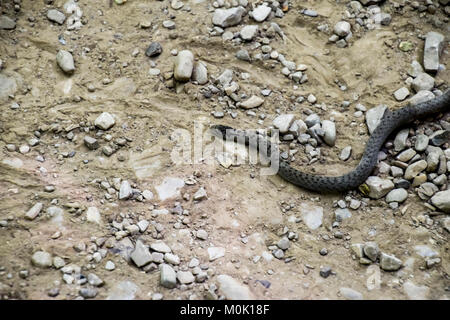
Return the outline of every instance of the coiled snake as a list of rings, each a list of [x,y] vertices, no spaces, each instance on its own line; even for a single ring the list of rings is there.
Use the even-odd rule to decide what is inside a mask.
[[[364,183],[377,164],[378,152],[389,135],[397,128],[418,118],[435,113],[449,111],[450,107],[450,89],[443,94],[431,100],[416,104],[410,104],[393,111],[386,109],[378,125],[368,140],[364,153],[357,167],[351,171],[341,176],[325,176],[306,173],[291,167],[289,163],[279,157],[279,168],[277,173],[285,180],[299,187],[318,192],[340,192],[357,188]],[[276,146],[260,135],[246,131],[234,129],[230,127],[221,125],[215,125],[211,127],[216,134],[225,139],[241,138],[249,146],[258,148],[265,151],[265,156],[270,158],[271,151]],[[265,149],[261,148],[261,144],[265,146]]]

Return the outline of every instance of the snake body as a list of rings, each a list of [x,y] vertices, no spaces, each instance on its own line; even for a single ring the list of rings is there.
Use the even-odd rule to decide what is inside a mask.
[[[279,158],[279,168],[277,173],[285,180],[299,187],[318,192],[342,192],[348,190],[357,188],[364,183],[377,164],[378,152],[389,135],[397,128],[418,118],[440,112],[449,111],[450,107],[450,90],[447,90],[445,93],[431,100],[416,104],[409,104],[403,107],[393,111],[386,109],[378,125],[371,135],[366,145],[364,153],[357,167],[345,174],[340,176],[324,176],[303,172],[294,168],[285,160]],[[241,130],[234,129],[230,127],[221,125],[215,125],[211,127],[217,131],[223,139],[229,139],[240,138],[244,141],[246,145],[259,148],[261,150],[267,150],[265,156],[270,157],[270,152],[276,146],[258,134]],[[265,149],[260,146],[265,145]],[[254,145],[256,140],[257,145]]]

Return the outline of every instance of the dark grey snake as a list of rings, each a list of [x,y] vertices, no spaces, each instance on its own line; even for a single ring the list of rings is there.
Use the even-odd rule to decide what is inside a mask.
[[[364,153],[357,167],[348,173],[340,176],[325,176],[306,173],[298,170],[290,166],[288,162],[279,157],[279,169],[277,173],[285,180],[297,186],[317,192],[340,192],[357,188],[364,183],[377,164],[378,153],[386,139],[395,129],[418,118],[438,112],[449,111],[450,103],[450,89],[443,94],[434,99],[424,102],[416,104],[411,104],[393,111],[386,109],[378,125],[368,140]],[[230,127],[221,125],[215,125],[210,128],[213,129],[213,134],[218,135],[224,139],[232,139],[240,137],[245,144],[264,150],[265,156],[270,158],[271,150],[276,146],[257,133],[234,129]],[[264,144],[264,148],[260,147]]]

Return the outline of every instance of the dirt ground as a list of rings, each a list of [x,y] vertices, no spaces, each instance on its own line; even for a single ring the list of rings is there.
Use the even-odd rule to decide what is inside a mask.
[[[381,8],[392,15],[392,23],[373,30],[354,30],[348,47],[340,48],[328,42],[329,34],[317,30],[317,26],[326,23],[331,28],[343,17],[348,1],[292,1],[284,17],[272,19],[283,29],[286,41],[277,36],[269,44],[292,61],[307,65],[308,82],[297,86],[280,72],[281,66],[270,60],[248,62],[236,59],[235,53],[243,47],[251,50],[252,43],[236,45],[210,33],[212,0],[182,1],[191,11],[171,9],[169,1],[128,0],[123,6],[104,0],[79,1],[83,25],[79,30],[67,31],[66,26],[53,23],[46,18],[47,9],[61,8],[66,1],[56,0],[49,6],[42,1],[22,1],[20,12],[15,12],[3,1],[3,13],[18,20],[15,30],[0,30],[0,58],[3,62],[1,73],[17,79],[18,89],[13,96],[1,102],[0,127],[0,220],[7,220],[9,225],[0,228],[0,292],[4,298],[35,299],[71,299],[78,297],[79,286],[65,284],[61,279],[61,272],[53,268],[42,269],[31,265],[31,255],[39,249],[64,258],[67,264],[85,265],[87,252],[75,252],[73,245],[82,241],[89,243],[92,237],[112,237],[109,223],[120,213],[132,213],[163,225],[162,238],[181,259],[184,266],[195,256],[210,269],[206,282],[170,289],[159,286],[159,272],[146,273],[111,252],[92,271],[105,282],[95,299],[106,299],[115,284],[127,280],[137,284],[136,299],[149,299],[155,293],[162,293],[165,299],[205,299],[205,287],[214,283],[217,275],[226,274],[249,287],[255,298],[262,299],[341,299],[340,287],[351,288],[361,293],[365,299],[409,299],[403,285],[408,281],[426,289],[425,299],[448,299],[450,284],[449,233],[438,224],[445,214],[430,217],[437,222],[431,226],[417,222],[417,217],[432,212],[412,190],[399,210],[391,210],[384,200],[370,200],[338,226],[344,238],[335,238],[333,227],[335,202],[349,195],[360,200],[364,197],[355,190],[347,194],[326,195],[309,192],[291,185],[277,176],[258,176],[259,166],[245,164],[227,169],[217,164],[174,165],[170,154],[175,145],[170,133],[179,128],[194,132],[194,122],[205,127],[218,122],[238,128],[269,127],[277,113],[293,113],[301,119],[309,108],[326,120],[333,116],[338,127],[335,147],[321,147],[325,159],[307,167],[299,151],[295,165],[320,174],[337,175],[356,167],[369,135],[363,118],[354,118],[356,101],[370,108],[383,104],[395,109],[400,106],[392,92],[404,85],[407,70],[413,60],[421,61],[423,54],[423,35],[432,30],[448,35],[448,23],[436,24],[436,16],[445,22],[442,8],[433,15],[413,10],[408,3],[401,9],[394,8],[394,1],[386,1]],[[226,110],[217,97],[206,99],[201,92],[204,85],[188,83],[178,93],[163,76],[173,70],[172,49],[192,51],[196,59],[206,62],[210,83],[227,68],[233,70],[241,92],[258,95],[263,88],[273,91],[255,112],[266,115],[262,125],[244,110],[236,109],[238,115],[234,120],[227,112],[222,120],[214,118],[210,112]],[[67,140],[68,127],[93,122],[104,110],[115,115],[117,124],[106,132],[115,138],[127,138],[127,144],[108,158],[100,150],[90,151],[83,143],[84,131],[74,128],[75,138]],[[351,244],[375,241],[381,249],[401,259],[405,265],[397,272],[380,271],[381,287],[371,290],[366,287],[372,270],[352,258]],[[129,180],[141,190],[149,189],[156,197],[145,202],[108,200],[98,182],[116,177]],[[84,215],[71,214],[66,208],[61,222],[47,217],[44,210],[52,205],[62,206],[74,202],[99,208],[104,224],[96,225],[85,221]],[[293,261],[260,259],[256,264],[253,258],[268,250],[267,246],[278,241],[285,227],[299,235],[286,253]],[[179,196],[160,201],[155,188],[167,177],[196,180],[195,185],[184,185]],[[300,220],[302,206],[323,208],[323,224],[312,231]],[[74,57],[76,69],[72,75],[65,75],[54,60],[59,49],[69,49]],[[438,252],[441,262],[429,269],[413,248],[423,244]],[[172,214],[152,216],[153,208],[173,208],[178,201],[190,212],[187,222]],[[41,131],[40,142],[25,154],[7,151],[6,144],[25,145],[37,129]],[[45,204],[41,216],[31,221],[24,219],[24,215],[37,201]],[[225,256],[209,263],[207,247],[224,246]],[[160,56],[148,58],[144,52],[153,40],[164,47]],[[295,97],[312,94],[327,107],[295,102]],[[339,161],[340,150],[349,144],[353,149],[350,161]],[[191,198],[201,185],[207,191],[207,199],[196,202]],[[449,83],[449,69],[437,73],[436,83]],[[165,29],[161,23],[172,15],[176,17],[174,30]],[[400,41],[410,41],[414,48],[407,53],[397,49]],[[192,237],[192,230],[207,230],[207,241]],[[314,9],[320,15],[314,18],[298,13],[301,8]],[[237,31],[252,23],[247,15],[240,24],[226,30]],[[320,276],[319,269],[329,265],[335,273],[326,278]],[[47,293],[59,281],[60,295],[50,298]],[[113,272],[102,268],[108,259],[117,265]],[[153,62],[161,72],[157,77],[148,74]],[[448,68],[449,54],[445,49],[440,62]],[[20,270],[29,270],[29,275],[23,280],[19,275]],[[55,192],[45,192],[44,186],[55,185]],[[268,280],[271,286],[267,289],[257,280]],[[340,105],[345,99],[352,102],[348,109]],[[241,73],[249,73],[249,79],[239,78]],[[19,110],[10,107],[14,101],[20,105]],[[329,252],[324,256],[318,253],[323,247]],[[182,200],[185,193],[190,194],[190,201]],[[51,239],[56,230],[63,236]],[[35,161],[40,154],[45,162]],[[102,145],[106,144],[102,137],[97,137]],[[150,29],[140,26],[150,22]],[[74,150],[75,156],[64,156]],[[349,88],[342,92],[340,84]],[[63,36],[65,45],[57,40]]]

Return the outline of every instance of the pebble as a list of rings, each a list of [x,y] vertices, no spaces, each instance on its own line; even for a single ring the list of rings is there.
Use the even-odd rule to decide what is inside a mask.
[[[180,263],[180,259],[177,255],[170,253],[165,253],[164,256],[164,261],[170,264],[175,265],[179,265]]]
[[[394,188],[394,185],[392,181],[387,179],[383,179],[379,177],[375,176],[369,176],[365,182],[369,188],[369,192],[368,196],[373,199],[379,199],[386,195],[386,194]]]
[[[86,135],[84,138],[84,143],[88,149],[93,150],[94,150],[100,147],[99,146],[98,140],[92,137]]]
[[[369,109],[366,113],[366,123],[370,134],[372,134],[374,130],[375,130],[384,114],[385,110],[386,110],[387,106],[383,105],[379,105],[379,106]]]
[[[280,239],[277,243],[277,247],[283,250],[287,250],[290,246],[290,242],[288,238],[286,237],[284,237]]]
[[[152,42],[146,50],[145,53],[148,57],[154,57],[159,55],[162,53],[163,49],[160,43],[158,42]]]
[[[374,242],[368,242],[364,244],[363,251],[366,257],[368,257],[371,261],[375,262],[377,259],[380,252],[378,245]]]
[[[425,300],[429,297],[428,296],[430,290],[428,287],[424,286],[418,286],[413,283],[409,280],[408,280],[403,284],[403,288],[405,292],[409,299],[414,300]]]
[[[58,10],[54,9],[51,9],[47,11],[47,18],[51,21],[55,22],[61,25],[63,24],[66,18],[65,14]]]
[[[442,34],[432,31],[431,31],[426,34],[425,38],[424,51],[424,63],[423,63],[425,71],[437,72],[439,69],[439,58],[443,48],[444,38]]]
[[[419,173],[426,169],[428,165],[426,161],[425,160],[422,160],[415,162],[407,167],[404,176],[405,179],[410,180],[417,176]]]
[[[444,190],[446,191],[441,191],[436,193],[431,199],[431,203],[438,208],[444,212],[449,213],[450,213],[450,190]]]
[[[405,201],[407,199],[408,195],[407,191],[405,189],[401,188],[399,189],[395,189],[389,192],[386,196],[386,202],[389,203],[394,202],[401,203]]]
[[[273,121],[273,126],[279,130],[281,134],[283,134],[287,133],[294,122],[294,120],[295,116],[292,114],[284,114],[277,116]]]
[[[435,97],[435,96],[431,91],[427,90],[422,90],[418,92],[415,95],[409,99],[409,103],[413,104],[417,104],[434,99]]]
[[[0,30],[4,29],[5,30],[11,30],[15,28],[16,27],[16,23],[14,20],[10,18],[5,15],[1,15],[0,18]]]
[[[326,144],[330,146],[334,146],[335,145],[336,137],[336,130],[335,123],[331,121],[327,120],[323,120],[322,123],[322,128],[324,132],[323,140],[324,140]]]
[[[104,281],[98,277],[98,276],[93,273],[89,273],[91,274],[88,274],[87,279],[89,284],[95,287],[99,287],[103,285],[104,283]]]
[[[363,300],[363,295],[359,292],[350,288],[342,287],[339,290],[340,294],[345,298],[349,300]]]
[[[150,247],[153,251],[156,251],[162,253],[171,253],[172,251],[168,245],[161,241],[156,241],[151,244]]]
[[[350,211],[346,208],[340,208],[335,210],[335,218],[337,222],[341,222],[346,219],[350,218],[352,215]]]
[[[206,240],[208,238],[208,234],[205,230],[201,229],[196,232],[196,238],[200,239],[201,240]]]
[[[57,63],[61,69],[65,72],[69,74],[73,73],[75,69],[74,61],[73,57],[71,53],[65,50],[59,50],[57,54],[56,55],[56,59]]]
[[[417,92],[424,90],[428,90],[429,91],[433,89],[434,85],[434,78],[426,73],[421,73],[411,82],[411,87]]]
[[[209,261],[213,261],[225,255],[225,248],[221,247],[209,247],[207,250],[209,258]]]
[[[175,23],[174,21],[170,20],[164,20],[162,24],[164,28],[171,30],[175,29],[176,24]]]
[[[174,77],[176,80],[184,82],[189,81],[192,75],[194,64],[194,56],[192,52],[188,50],[183,50],[178,53],[178,54],[175,61],[174,68]]]
[[[101,216],[99,211],[97,207],[88,207],[88,208],[86,212],[86,220],[89,222],[91,222],[99,224],[101,223]]]
[[[96,119],[94,123],[96,127],[97,127],[102,130],[107,130],[111,128],[115,124],[115,120],[113,116],[110,113],[106,112],[102,112]]]
[[[82,288],[79,290],[79,294],[84,298],[93,298],[97,296],[98,292],[99,291],[95,288]]]
[[[33,207],[29,209],[25,215],[25,218],[29,220],[33,220],[34,219],[38,216],[41,211],[43,207],[43,204],[39,202],[33,206]]]
[[[251,96],[251,97],[241,103],[240,106],[241,107],[245,109],[249,109],[256,108],[260,106],[264,103],[264,99],[254,95]]]
[[[130,281],[122,281],[120,282],[115,284],[109,291],[109,296],[108,294],[107,300],[131,300],[135,299],[135,294],[139,291],[139,287],[134,283]]]
[[[127,180],[123,180],[120,185],[119,194],[119,200],[126,200],[130,198],[132,196],[133,192],[130,184]]]
[[[50,268],[53,264],[52,258],[50,253],[43,251],[38,251],[34,253],[31,259],[32,264],[38,267],[45,268]]]
[[[256,25],[247,25],[241,29],[240,34],[241,38],[246,41],[251,41],[256,35],[258,31],[258,26]]]
[[[394,140],[394,149],[395,151],[399,151],[403,150],[406,146],[407,139],[409,134],[409,129],[403,129],[398,132]]]
[[[352,147],[351,146],[347,146],[343,148],[340,154],[340,160],[345,161],[349,159],[351,155],[352,151]]]
[[[402,261],[393,255],[389,255],[385,253],[382,252],[380,256],[380,268],[386,271],[395,271],[401,268],[403,263],[402,262]]]
[[[340,21],[335,24],[334,29],[333,29],[335,34],[341,37],[345,37],[349,34],[351,30],[351,26],[348,22],[344,21]]]
[[[182,284],[189,284],[194,282],[195,280],[195,278],[193,274],[189,271],[178,271],[177,273],[177,277],[178,281]]]
[[[236,7],[228,9],[216,9],[213,15],[212,22],[214,25],[219,26],[223,28],[234,26],[240,23],[242,19],[243,14],[245,13],[245,9],[243,7],[239,6],[240,7]]]
[[[422,134],[418,134],[416,137],[415,148],[416,151],[420,152],[425,151],[428,146],[429,142],[429,137],[426,135]]]
[[[272,9],[264,4],[262,4],[255,8],[252,12],[252,17],[255,21],[260,22],[264,21],[269,15]]]
[[[408,97],[410,93],[408,89],[409,88],[403,87],[394,92],[394,96],[397,101],[402,101],[404,100]]]
[[[326,278],[330,275],[332,270],[331,267],[327,266],[325,266],[320,269],[319,273],[321,277]]]
[[[166,264],[161,264],[160,267],[160,284],[164,287],[171,289],[175,287],[176,286],[177,276],[176,278],[176,273],[172,267],[170,265]]]
[[[194,63],[194,67],[192,73],[192,80],[197,82],[199,85],[203,85],[207,83],[208,81],[208,72],[205,63],[199,61]]]
[[[251,61],[251,59],[249,53],[246,49],[242,49],[236,52],[236,58],[240,60],[247,61]]]
[[[255,299],[253,295],[247,286],[241,284],[241,283],[230,276],[222,274],[217,276],[217,281],[219,285],[219,289],[226,299],[231,300],[251,300]]]
[[[205,189],[202,187],[194,194],[193,198],[195,201],[199,201],[203,200],[207,198],[207,194]]]

